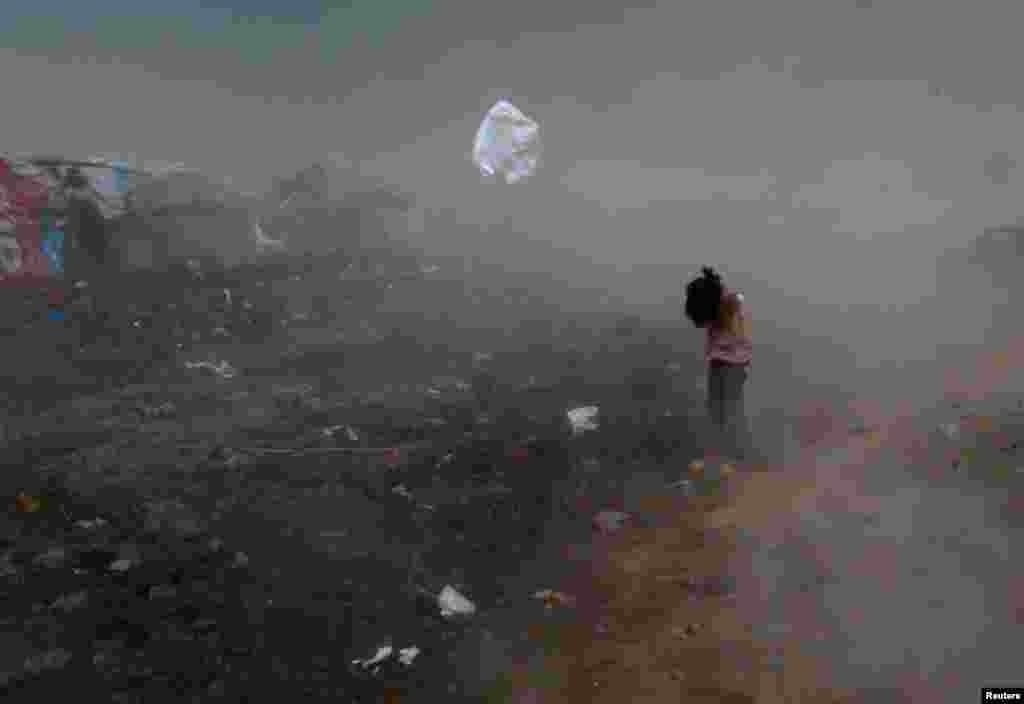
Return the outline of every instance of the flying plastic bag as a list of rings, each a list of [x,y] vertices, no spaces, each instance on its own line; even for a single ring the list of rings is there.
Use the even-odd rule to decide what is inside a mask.
[[[533,174],[538,165],[541,149],[538,124],[506,101],[499,101],[486,114],[477,132],[473,149],[473,160],[483,175],[493,177],[500,174],[507,183],[516,183]]]

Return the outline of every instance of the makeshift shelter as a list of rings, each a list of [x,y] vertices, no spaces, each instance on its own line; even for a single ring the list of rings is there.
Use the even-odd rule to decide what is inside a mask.
[[[277,179],[271,192],[265,196],[240,193],[228,183],[178,165],[150,165],[141,167],[113,158],[74,160],[54,156],[0,157],[0,285],[52,286],[63,277],[65,211],[69,193],[68,173],[74,169],[85,176],[85,192],[98,203],[107,223],[110,246],[107,256],[110,272],[158,271],[193,260],[230,268],[252,262],[266,254],[285,250],[314,253],[384,247],[388,231],[404,229],[413,199],[386,187],[350,188],[332,198],[330,178],[324,166],[317,164],[285,179]]]
[[[259,209],[253,199],[234,192],[228,185],[182,167],[135,168],[122,161],[94,159],[76,160],[48,156],[18,157],[0,156],[0,285],[46,287],[63,275],[64,211],[67,204],[68,174],[74,170],[85,176],[87,188],[107,220],[110,230],[112,271],[159,269],[191,259],[214,260],[225,266],[235,266],[270,249],[280,249],[284,245],[265,236],[258,218]]]

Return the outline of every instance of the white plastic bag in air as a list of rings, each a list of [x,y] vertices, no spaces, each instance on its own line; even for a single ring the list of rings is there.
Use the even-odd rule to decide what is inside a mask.
[[[533,174],[539,163],[541,147],[539,125],[507,101],[499,101],[486,114],[477,132],[473,149],[473,160],[483,175],[491,177],[500,175],[509,183],[516,183]]]

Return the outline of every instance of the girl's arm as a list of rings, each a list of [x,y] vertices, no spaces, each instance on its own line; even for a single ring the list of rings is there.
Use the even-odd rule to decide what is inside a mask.
[[[731,333],[745,339],[750,339],[749,318],[742,294],[738,293],[734,293],[729,297],[727,305]]]

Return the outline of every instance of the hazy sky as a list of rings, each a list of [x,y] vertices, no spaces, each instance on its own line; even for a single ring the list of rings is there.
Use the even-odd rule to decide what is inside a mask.
[[[549,240],[626,271],[687,271],[705,262],[748,275],[794,298],[826,304],[912,305],[935,291],[935,256],[990,226],[1017,219],[1020,172],[1011,166],[1003,183],[987,174],[986,162],[1003,151],[1010,164],[1021,158],[1017,30],[1023,12],[1011,1],[878,0],[868,9],[851,0],[800,0],[649,3],[647,9],[595,10],[593,2],[544,3],[380,2],[323,3],[312,0],[270,4],[288,9],[279,17],[257,16],[258,3],[229,0],[167,4],[105,0],[90,3],[50,2],[44,9],[51,18],[65,8],[65,22],[26,15],[5,21],[0,62],[6,150],[119,153],[185,162],[261,189],[272,177],[331,154],[414,193],[426,208],[454,208],[463,223],[505,223],[537,240]],[[481,113],[504,96],[541,123],[546,151],[543,169],[528,184],[483,186],[467,157]],[[644,275],[634,282],[637,298],[656,300],[666,280]],[[465,247],[486,247],[486,232]],[[247,18],[231,11],[232,4],[249,8]]]

